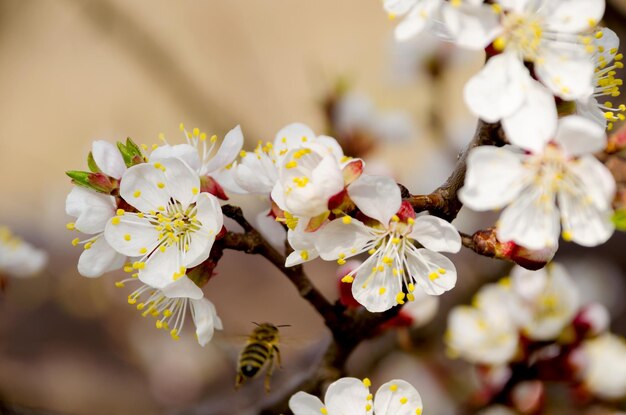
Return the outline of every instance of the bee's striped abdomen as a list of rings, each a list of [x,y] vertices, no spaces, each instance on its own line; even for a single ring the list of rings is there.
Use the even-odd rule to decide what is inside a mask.
[[[249,378],[255,376],[268,360],[271,354],[270,345],[259,342],[254,342],[248,344],[244,349],[241,354],[239,365],[240,371],[244,376]]]

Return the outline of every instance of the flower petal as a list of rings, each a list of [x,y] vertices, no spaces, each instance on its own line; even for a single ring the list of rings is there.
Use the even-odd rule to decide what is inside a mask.
[[[469,4],[453,5],[445,2],[442,8],[442,13],[445,25],[453,37],[456,45],[463,48],[478,50],[483,49],[488,46],[502,29],[499,16],[489,4],[482,4],[479,6]]]
[[[395,181],[389,177],[363,175],[350,185],[347,190],[350,197],[361,211],[367,216],[377,220],[386,227],[394,214],[398,213],[402,201],[400,190]]]
[[[219,201],[214,196],[207,193],[203,193],[198,196],[198,200],[196,206],[197,211],[196,215],[196,219],[200,221],[201,227],[191,235],[191,240],[188,247],[189,249],[184,255],[183,266],[190,268],[196,266],[205,261],[208,257],[216,237],[222,228],[223,222],[223,217]]]
[[[593,89],[594,64],[585,52],[580,52],[581,56],[564,57],[556,53],[553,53],[543,57],[541,63],[535,64],[535,72],[539,80],[551,90],[557,96],[565,100],[572,100],[585,99],[592,95]]]
[[[306,125],[301,123],[292,123],[282,128],[275,136],[274,145],[275,153],[277,156],[277,164],[280,165],[287,152],[298,147],[302,147],[303,143],[316,139],[316,136],[312,129]]]
[[[409,272],[411,276],[422,289],[429,295],[440,295],[447,291],[451,290],[456,285],[457,277],[456,269],[453,263],[446,257],[436,252],[421,248],[422,249],[414,249],[409,255],[408,251],[406,257]]]
[[[526,301],[531,301],[538,297],[545,289],[548,282],[548,274],[545,268],[535,271],[527,270],[520,266],[515,266],[511,272],[511,278],[514,292]]]
[[[516,198],[521,191],[528,175],[521,161],[521,156],[506,148],[498,148],[491,146],[481,146],[470,151],[467,162],[467,172],[464,185],[459,194],[460,200],[470,208],[479,211],[502,208]]]
[[[119,218],[119,222],[109,221],[105,229],[104,235],[107,241],[117,252],[130,257],[135,257],[144,255],[154,250],[157,246],[159,242],[159,233],[149,219],[140,217],[135,214],[127,213],[122,216],[117,217],[113,219]]]
[[[235,159],[239,153],[243,145],[244,140],[241,128],[239,125],[229,131],[226,135],[217,152],[208,162],[204,164],[200,171],[200,175],[211,175],[212,173],[225,167]]]
[[[170,298],[188,298],[198,300],[202,298],[204,294],[200,288],[189,278],[186,275],[174,281],[169,284],[162,287],[161,290],[166,297]]]
[[[556,133],[555,140],[563,149],[566,154],[570,156],[578,156],[593,153],[601,150],[605,148],[607,140],[604,129],[592,121],[581,116],[573,115],[561,119]]]
[[[123,158],[118,148],[112,143],[103,140],[93,141],[92,148],[92,154],[95,162],[99,169],[105,174],[116,179],[120,179],[126,170],[127,168]]]
[[[158,167],[153,163],[144,163],[134,166],[128,169],[121,180],[120,189],[120,196],[127,202],[141,212],[157,211],[159,207],[163,208],[167,206],[170,198],[170,194],[164,186],[166,180],[164,172]],[[157,162],[157,166],[161,166],[160,162]],[[162,188],[159,184],[163,184]]]
[[[336,160],[340,161],[344,155],[343,150],[340,145],[335,138],[329,136],[321,135],[316,138],[314,142],[319,145],[323,147],[328,153],[333,155]]]
[[[566,0],[564,1],[554,2],[554,5],[546,15],[548,28],[556,32],[569,33],[578,33],[586,31],[593,28],[603,17],[605,9],[605,0]]]
[[[188,166],[183,160],[176,158],[170,158],[162,161],[161,163],[165,169],[164,173],[165,179],[165,189],[168,193],[168,195],[182,204],[182,209],[186,210],[191,203],[195,202],[200,189],[200,179],[197,173]]]
[[[98,277],[107,272],[121,268],[124,264],[126,257],[117,252],[106,242],[105,238],[101,234],[91,245],[89,249],[84,250],[79,259],[78,264],[78,271],[83,276],[93,278]]]
[[[420,0],[417,3],[397,26],[395,32],[395,38],[399,41],[403,41],[407,40],[423,31],[431,22],[441,4],[441,0]]]
[[[415,222],[412,226],[412,230],[408,237],[416,240],[427,249],[439,252],[451,252],[455,253],[459,251],[461,247],[461,239],[459,233],[453,225],[442,219],[434,216],[426,215],[415,217]]]
[[[394,266],[386,266],[380,271],[377,264],[378,256],[371,256],[362,265],[356,273],[355,279],[352,284],[352,293],[355,300],[366,308],[369,312],[382,312],[388,310],[397,305],[397,296],[402,290],[402,280],[400,276],[393,273]]]
[[[389,13],[396,15],[401,15],[407,13],[411,8],[417,4],[421,0],[384,0],[383,6],[385,10]]]
[[[139,270],[139,279],[146,284],[155,288],[161,289],[169,285],[175,281],[175,276],[180,273],[182,264],[180,252],[175,246],[171,246],[164,251],[157,250],[148,257],[145,263],[144,268]]]
[[[335,219],[318,231],[319,234],[315,240],[315,246],[323,260],[337,260],[341,255],[345,255],[345,259],[364,251],[366,247],[374,238],[366,226],[358,220],[354,219],[348,224],[344,223],[342,219]]]
[[[115,200],[113,196],[106,195],[81,187],[75,186],[68,195],[66,199],[66,213],[76,218],[75,225],[76,229],[83,233],[92,234],[99,233],[103,231],[108,221],[115,215],[116,209]]]
[[[191,300],[192,310],[192,317],[196,327],[196,334],[198,342],[201,346],[204,346],[212,339],[215,329],[222,330],[222,324],[221,320],[217,314],[215,307],[212,302],[205,298],[197,300]]]
[[[422,412],[423,406],[421,397],[417,390],[410,384],[403,380],[396,379],[383,384],[377,391],[374,398],[374,413],[377,415],[414,415]]]
[[[242,158],[240,163],[234,168],[235,172],[235,182],[249,193],[266,195],[271,193],[272,189],[278,180],[278,171],[275,165],[268,155],[264,153],[257,154],[248,154]]]
[[[497,239],[503,242],[513,241],[526,248],[536,250],[558,245],[559,231],[560,227],[559,212],[555,205],[554,195],[544,194],[541,188],[536,185],[528,188],[509,206],[503,212],[497,226]]]
[[[327,390],[325,396],[325,401],[329,414],[334,414],[366,415],[365,407],[367,403],[367,397],[369,393],[369,389],[359,379],[353,378],[341,378],[330,385]]]
[[[504,53],[492,57],[481,71],[466,83],[464,90],[464,98],[471,112],[485,121],[493,123],[511,115],[520,108],[525,99],[525,88],[530,78],[530,74],[518,57],[512,53]]]
[[[590,201],[600,210],[605,210],[610,209],[616,192],[616,186],[615,179],[607,167],[592,155],[585,155],[568,164],[569,169],[579,182],[580,189],[587,202]]]
[[[170,158],[178,158],[182,160],[194,170],[199,170],[201,166],[200,158],[196,147],[188,144],[182,144],[178,145],[162,145],[157,148],[151,153],[149,158],[151,162],[161,161]]]
[[[292,412],[296,415],[318,415],[324,412],[320,411],[325,408],[324,404],[317,397],[301,391],[293,395],[289,400],[289,407]]]
[[[552,93],[536,81],[531,81],[526,85],[525,101],[517,111],[513,114],[503,118],[502,123],[503,128],[510,143],[531,151],[536,153],[542,152],[546,144],[552,139],[557,127],[558,116],[554,99]]]

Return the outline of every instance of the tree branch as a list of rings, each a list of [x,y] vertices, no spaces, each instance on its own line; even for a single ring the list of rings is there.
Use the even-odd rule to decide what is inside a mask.
[[[460,156],[454,170],[445,183],[429,195],[410,195],[406,198],[411,204],[416,212],[428,211],[432,215],[440,217],[450,222],[455,219],[462,206],[458,196],[458,192],[464,183],[467,166],[466,164],[469,153],[473,148],[484,145],[493,145],[502,146],[506,141],[504,132],[501,127],[500,123],[492,124],[479,120],[476,131],[472,140],[466,149]]]

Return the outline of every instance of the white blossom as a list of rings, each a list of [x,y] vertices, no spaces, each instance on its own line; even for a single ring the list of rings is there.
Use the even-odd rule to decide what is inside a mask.
[[[106,241],[119,253],[126,256],[136,258],[133,267],[138,270],[138,279],[154,288],[163,289],[180,279],[187,279],[186,270],[196,266],[208,259],[215,238],[222,228],[223,219],[219,203],[213,195],[206,193],[200,193],[200,177],[182,159],[172,158],[157,162],[140,164],[132,167],[122,177],[120,188],[120,196],[130,205],[136,209],[138,213],[120,211],[106,224],[105,233]]]
[[[537,271],[530,271],[518,266],[514,268],[511,274],[512,289],[517,297],[515,304],[520,306],[514,317],[518,320],[524,334],[532,340],[552,340],[558,337],[565,327],[569,325],[579,309],[578,290],[563,266],[557,263],[551,263],[547,267]]]
[[[289,407],[295,415],[312,415],[316,414],[335,415],[421,415],[423,408],[421,396],[416,389],[404,380],[392,380],[382,385],[374,395],[370,394],[369,386],[371,386],[369,379],[360,380],[355,378],[341,378],[330,385],[326,391],[324,403],[317,397],[304,392],[298,392],[289,399]]]
[[[445,338],[452,356],[460,356],[472,363],[495,365],[501,365],[510,361],[516,353],[518,347],[519,335],[517,326],[511,312],[514,299],[508,289],[501,284],[489,284],[481,289],[474,299],[474,306],[457,306],[448,314],[448,326]]]
[[[33,246],[12,233],[8,227],[0,226],[0,275],[5,275],[11,277],[29,277],[41,272],[48,260],[48,256],[46,252]]]
[[[586,388],[598,397],[611,400],[617,400],[626,397],[626,340],[621,337],[608,333],[593,339],[587,340],[583,343],[583,351],[586,362],[586,366],[583,376],[583,380]]]
[[[615,180],[607,168],[594,157],[593,153],[606,147],[606,138],[603,129],[593,122],[579,116],[570,116],[560,120],[553,141],[543,144],[541,150],[537,150],[537,142],[525,147],[530,153],[520,153],[509,147],[501,148],[486,146],[473,149],[469,155],[467,175],[464,186],[459,193],[461,201],[474,210],[488,210],[506,207],[497,224],[498,239],[502,241],[512,241],[529,249],[541,249],[557,245],[561,225],[563,238],[585,246],[594,246],[606,242],[614,230],[611,205],[615,192]]]
[[[150,315],[156,319],[156,328],[168,331],[173,339],[178,340],[184,326],[188,308],[191,314],[192,320],[196,327],[196,336],[199,344],[204,347],[212,338],[215,330],[222,330],[222,323],[212,302],[205,298],[199,287],[188,278],[181,278],[159,290],[147,285],[143,284],[128,296],[128,304],[135,305],[144,317]],[[124,287],[126,283],[136,281],[134,277],[116,282],[116,286],[120,288]]]
[[[456,282],[456,270],[453,263],[439,252],[458,252],[461,245],[460,236],[454,227],[444,220],[431,216],[405,217],[401,219],[398,215],[402,202],[399,188],[392,179],[384,177],[363,176],[348,188],[348,194],[362,213],[371,219],[364,222],[349,216],[339,217],[323,227],[315,241],[316,248],[323,260],[337,260],[341,264],[348,258],[366,251],[370,256],[362,265],[343,278],[345,282],[352,282],[353,297],[373,313],[387,310],[398,304],[403,304],[405,296],[411,302],[416,283],[429,295],[439,295],[453,288]],[[415,247],[415,242],[423,247]]]
[[[384,0],[383,7],[391,19],[398,17],[403,17],[403,19],[397,26],[395,30],[395,36],[398,41],[406,40],[416,35],[433,26],[435,20],[439,14],[442,6],[442,0]]]

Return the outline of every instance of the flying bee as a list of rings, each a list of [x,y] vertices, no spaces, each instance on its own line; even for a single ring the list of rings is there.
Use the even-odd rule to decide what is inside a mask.
[[[257,326],[248,338],[247,343],[240,355],[239,360],[235,388],[237,388],[242,384],[244,380],[253,378],[261,372],[264,366],[268,366],[266,372],[264,384],[266,392],[270,393],[270,379],[272,375],[274,367],[274,359],[276,358],[279,369],[281,365],[280,352],[278,347],[279,341],[279,328],[284,327],[289,327],[289,325],[280,325],[276,326],[270,323],[252,323]]]

